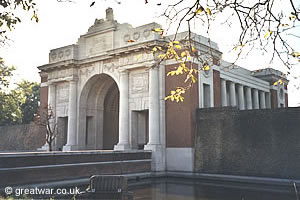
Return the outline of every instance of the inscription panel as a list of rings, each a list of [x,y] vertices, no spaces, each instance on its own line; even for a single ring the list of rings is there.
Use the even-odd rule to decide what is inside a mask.
[[[104,33],[102,34],[87,38],[86,40],[87,56],[91,56],[95,55],[100,54],[112,48],[112,33]]]
[[[67,103],[69,98],[69,87],[68,83],[60,83],[62,84],[58,84],[57,87],[57,100],[58,104],[65,103]]]
[[[144,73],[133,74],[131,78],[131,93],[134,94],[143,93],[147,93],[148,91],[148,73],[146,72]]]
[[[72,71],[69,69],[64,69],[62,70],[57,70],[52,72],[48,74],[48,78],[49,80],[53,79],[64,78],[72,75]]]

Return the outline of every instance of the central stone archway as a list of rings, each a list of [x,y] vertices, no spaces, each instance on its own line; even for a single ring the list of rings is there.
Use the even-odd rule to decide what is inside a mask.
[[[79,131],[78,140],[81,144],[79,145],[84,149],[98,149],[113,150],[114,146],[118,143],[119,131],[119,90],[117,84],[112,77],[106,74],[99,74],[95,75],[88,80],[84,86],[80,95],[79,102],[79,118],[78,129]]]

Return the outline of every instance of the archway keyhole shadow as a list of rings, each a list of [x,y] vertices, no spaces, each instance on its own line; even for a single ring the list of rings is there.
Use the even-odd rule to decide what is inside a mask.
[[[78,128],[78,139],[79,145],[83,147],[83,149],[88,149],[113,150],[114,146],[118,143],[119,133],[119,90],[117,84],[112,77],[106,74],[99,74],[92,77],[88,80],[84,86],[80,95],[79,101]]]

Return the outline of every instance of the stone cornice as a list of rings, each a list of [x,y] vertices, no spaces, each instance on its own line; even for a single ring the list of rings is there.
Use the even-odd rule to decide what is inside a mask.
[[[38,69],[44,72],[46,72],[59,69],[63,69],[72,67],[76,67],[81,65],[95,62],[104,61],[111,59],[118,59],[122,57],[132,56],[132,54],[137,54],[140,52],[141,54],[145,53],[146,50],[150,51],[147,53],[151,52],[153,46],[158,45],[163,45],[167,42],[163,41],[157,40],[151,40],[153,41],[149,41],[119,48],[107,51],[105,54],[88,58],[87,58],[80,60],[73,60],[75,59],[60,61],[61,62],[52,63],[44,65],[38,67]]]
[[[59,69],[66,68],[76,67],[78,64],[78,60],[70,59],[72,60],[65,60],[60,62],[47,64],[40,66],[36,67],[43,72],[45,72]]]

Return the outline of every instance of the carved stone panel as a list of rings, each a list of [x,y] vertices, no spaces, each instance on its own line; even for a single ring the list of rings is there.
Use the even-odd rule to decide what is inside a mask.
[[[133,74],[131,78],[131,90],[132,94],[143,93],[147,93],[148,91],[148,73],[146,72],[144,73]]]
[[[127,56],[121,57],[119,60],[120,66],[135,64],[135,63],[142,62],[150,61],[154,59],[152,53],[145,53],[141,54],[131,54]]]
[[[80,69],[80,75],[82,78],[86,78],[91,76],[95,71],[95,69],[96,71],[95,66],[91,65],[89,66],[87,66]]]
[[[87,55],[89,56],[96,55],[106,51],[112,48],[112,33],[108,33],[97,35],[89,38],[88,37],[86,41]]]
[[[110,72],[115,72],[119,67],[119,59],[112,59],[105,61],[103,65],[103,71],[105,72],[109,71]]]
[[[62,70],[57,70],[50,73],[49,72],[48,78],[49,80],[54,79],[65,78],[72,75],[72,71],[69,69],[64,69]]]
[[[69,87],[68,83],[60,83],[62,84],[58,84],[57,87],[57,103],[59,104],[68,102],[69,96]]]
[[[57,49],[51,50],[49,56],[49,62],[51,63],[60,62],[58,61],[68,60],[76,58],[77,55],[75,53],[78,47],[75,45],[71,45]]]

